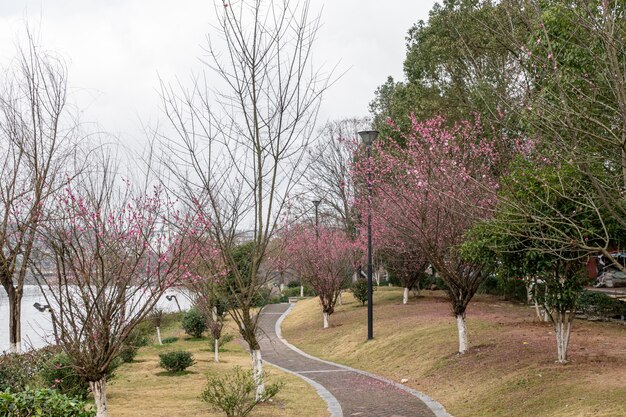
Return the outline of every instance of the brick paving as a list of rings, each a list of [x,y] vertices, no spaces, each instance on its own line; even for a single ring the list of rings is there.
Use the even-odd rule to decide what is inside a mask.
[[[421,399],[387,381],[363,374],[355,370],[303,355],[284,343],[275,331],[276,322],[289,309],[289,304],[275,304],[266,306],[261,313],[259,320],[259,327],[262,333],[260,340],[263,359],[268,362],[316,382],[328,391],[337,401],[341,408],[341,412],[335,412],[332,416],[391,417],[416,417],[449,416],[438,403],[431,402],[432,409]]]

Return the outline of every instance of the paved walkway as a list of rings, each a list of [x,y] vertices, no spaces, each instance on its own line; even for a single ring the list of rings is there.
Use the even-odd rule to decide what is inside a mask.
[[[303,378],[313,386],[327,403],[331,417],[349,417],[353,416],[370,417],[450,417],[441,405],[423,394],[386,379],[361,371],[315,358],[297,349],[282,338],[280,331],[280,324],[292,307],[288,304],[267,305],[262,311],[259,320],[259,326],[263,333],[260,339],[262,354],[265,361]]]

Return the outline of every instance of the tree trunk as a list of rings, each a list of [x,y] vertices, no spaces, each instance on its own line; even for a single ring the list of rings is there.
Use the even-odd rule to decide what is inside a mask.
[[[468,340],[466,324],[464,315],[456,315],[457,324],[459,341],[459,353],[462,354],[466,352],[468,348]]]
[[[13,288],[12,290],[8,292],[9,306],[9,340],[10,346],[9,348],[11,353],[21,353],[21,310],[22,292]]]
[[[265,391],[263,373],[262,357],[260,349],[254,349],[251,354],[252,356],[252,363],[254,380],[257,386],[256,393],[256,399],[258,400],[263,397]]]
[[[103,378],[98,381],[93,382],[89,382],[90,387],[93,394],[97,412],[96,417],[108,417],[108,410],[106,394],[106,378]]]
[[[338,296],[338,301],[340,306],[344,305],[343,304],[342,299],[342,292],[340,289]]]
[[[160,327],[157,326],[156,329],[157,334],[157,338],[159,345],[160,345],[164,344],[162,342],[160,330]]]
[[[407,287],[404,288],[403,297],[403,303],[404,305],[408,304],[409,294],[409,288]]]
[[[567,363],[567,351],[570,337],[571,333],[572,324],[572,320],[567,313],[558,313],[554,315],[554,324],[556,336],[557,348],[557,363]]]
[[[325,329],[329,328],[329,314],[325,312],[323,312],[323,328]]]
[[[304,297],[304,288],[301,284],[300,289],[300,296],[301,298]]]
[[[214,340],[214,362],[219,363],[219,341],[216,337]]]

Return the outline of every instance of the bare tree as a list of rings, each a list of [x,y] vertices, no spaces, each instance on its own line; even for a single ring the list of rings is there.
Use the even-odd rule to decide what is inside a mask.
[[[316,143],[309,151],[304,173],[305,181],[303,192],[299,196],[301,211],[308,212],[311,207],[311,199],[321,199],[322,203],[319,208],[326,223],[330,222],[335,225],[341,225],[348,233],[355,234],[358,221],[356,212],[354,208],[355,188],[352,179],[351,170],[355,149],[358,142],[357,137],[358,132],[369,128],[369,120],[365,118],[351,118],[327,123],[320,132],[320,137]]]
[[[76,133],[76,122],[70,113],[67,103],[67,75],[65,66],[62,60],[40,48],[29,31],[26,46],[18,49],[17,55],[10,68],[4,71],[3,83],[0,92],[0,282],[9,297],[9,331],[10,351],[21,352],[21,303],[29,264],[35,243],[37,230],[44,223],[49,198],[56,190],[60,176],[68,173],[72,151],[71,143]]]
[[[150,313],[166,290],[191,274],[187,267],[197,251],[187,245],[187,234],[202,235],[205,224],[193,216],[181,214],[159,188],[155,187],[149,194],[133,191],[130,184],[117,186],[116,173],[105,167],[103,171],[94,173],[92,178],[81,183],[72,182],[67,184],[63,195],[55,199],[59,216],[49,223],[42,234],[41,259],[47,261],[52,270],[42,268],[44,262],[33,265],[47,303],[51,308],[58,344],[70,356],[79,375],[88,382],[95,399],[98,417],[106,417],[108,413],[106,393],[107,375],[112,361],[119,353],[133,328]]]
[[[319,16],[309,20],[309,1],[293,2],[288,0],[269,2],[255,0],[215,5],[220,19],[218,29],[225,45],[222,51],[209,39],[206,64],[226,88],[213,91],[205,77],[196,77],[190,91],[162,85],[163,108],[176,132],[164,140],[169,158],[165,163],[177,179],[184,200],[201,206],[212,221],[212,238],[220,252],[226,269],[233,278],[228,280],[229,292],[236,305],[229,312],[251,352],[258,397],[264,392],[261,353],[257,337],[256,294],[265,281],[259,270],[280,215],[299,178],[298,166],[304,161],[306,147],[314,129],[321,96],[329,84],[328,74],[320,74],[312,67],[312,48],[319,25]],[[247,236],[251,246],[248,262],[243,268],[237,261],[237,245],[247,238],[241,236]]]

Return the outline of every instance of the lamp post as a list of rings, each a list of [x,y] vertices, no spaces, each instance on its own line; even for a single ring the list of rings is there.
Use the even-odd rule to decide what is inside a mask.
[[[316,237],[319,238],[319,233],[318,228],[319,230],[319,224],[318,209],[321,202],[320,198],[315,200],[312,200],[313,205],[314,203],[315,209],[315,227]]]
[[[367,220],[368,236],[367,261],[368,301],[368,333],[367,340],[373,340],[373,290],[372,275],[373,271],[372,258],[372,240],[371,217],[371,204],[372,196],[371,173],[371,148],[372,144],[377,137],[379,133],[378,131],[362,131],[358,133],[367,149],[368,166],[367,175],[368,201],[368,216]]]

